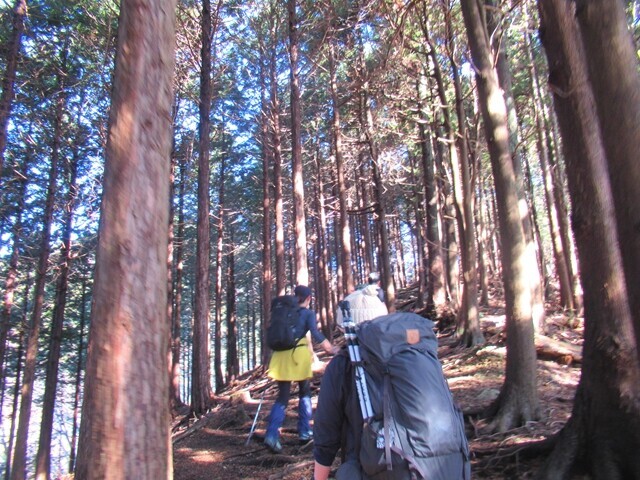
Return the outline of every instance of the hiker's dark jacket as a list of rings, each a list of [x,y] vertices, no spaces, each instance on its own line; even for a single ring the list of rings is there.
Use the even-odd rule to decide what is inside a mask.
[[[323,376],[316,411],[314,417],[314,459],[321,465],[330,466],[344,441],[344,461],[352,460],[357,461],[359,449],[362,424],[362,418],[356,389],[352,374],[352,366],[346,350],[344,348],[341,353],[335,356],[328,365]]]

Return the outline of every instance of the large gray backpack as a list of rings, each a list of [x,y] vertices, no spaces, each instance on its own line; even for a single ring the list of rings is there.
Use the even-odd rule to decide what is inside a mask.
[[[365,474],[373,480],[402,479],[456,480],[470,478],[469,448],[465,433],[462,414],[453,399],[437,356],[437,340],[433,332],[434,322],[413,313],[396,313],[377,318],[360,324],[356,332],[374,417],[364,422],[360,451],[360,464]]]

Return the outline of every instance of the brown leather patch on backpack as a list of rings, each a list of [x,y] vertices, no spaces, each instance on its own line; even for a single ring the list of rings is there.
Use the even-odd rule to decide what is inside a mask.
[[[419,330],[415,329],[407,329],[406,331],[407,343],[411,345],[419,343],[420,339],[420,334]]]

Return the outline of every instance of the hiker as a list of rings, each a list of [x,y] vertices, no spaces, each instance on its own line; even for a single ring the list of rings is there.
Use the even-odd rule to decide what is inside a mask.
[[[312,352],[307,345],[307,332],[310,332],[312,339],[317,343],[328,353],[334,354],[338,352],[339,348],[332,345],[317,328],[316,315],[309,307],[312,297],[312,291],[308,286],[297,285],[294,292],[300,311],[295,328],[296,338],[300,338],[295,348],[273,352],[269,365],[268,376],[278,382],[278,396],[271,410],[264,442],[272,452],[277,453],[281,452],[282,448],[279,438],[279,429],[285,419],[285,411],[290,397],[291,381],[299,381],[298,433],[301,441],[309,441],[312,437],[312,431],[309,424],[312,415],[311,392],[309,380],[312,376]]]
[[[462,414],[453,401],[437,357],[437,341],[433,332],[433,322],[414,313],[401,312],[375,318],[356,327],[347,322],[347,347],[332,359],[323,375],[314,422],[314,480],[327,480],[331,472],[331,466],[338,451],[342,451],[342,462],[335,476],[336,480],[406,479],[453,480],[468,480],[470,476],[469,448],[464,430]]]
[[[349,303],[350,307],[351,318],[356,325],[364,321],[373,319],[379,316],[388,314],[388,310],[386,304],[380,301],[378,295],[378,287],[374,284],[369,284],[364,287],[351,293],[343,299]],[[342,327],[343,321],[343,316],[342,309],[338,308],[336,315],[336,322],[338,326]]]
[[[377,272],[371,272],[368,276],[368,286],[375,286],[377,295],[378,299],[379,297],[380,302],[385,303],[384,292],[380,285],[380,274]]]

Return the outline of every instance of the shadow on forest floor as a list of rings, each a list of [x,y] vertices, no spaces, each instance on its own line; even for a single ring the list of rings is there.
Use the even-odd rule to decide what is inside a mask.
[[[223,393],[217,406],[207,415],[197,422],[174,429],[174,476],[175,480],[245,479],[277,479],[296,480],[313,478],[312,443],[299,444],[296,432],[296,402],[290,401],[282,431],[283,452],[277,455],[272,454],[262,443],[267,416],[273,401],[277,395],[277,386],[265,375],[262,367],[245,374],[229,389]],[[475,421],[466,416],[467,433],[472,451],[472,479],[531,479],[544,459],[540,457],[526,458],[518,452],[518,447],[548,438],[559,431],[570,416],[573,398],[580,374],[580,365],[566,365],[538,358],[538,388],[543,419],[502,434],[485,434],[483,421]],[[482,313],[482,325],[487,342],[484,346],[468,349],[457,347],[451,335],[439,335],[439,356],[452,393],[464,412],[477,412],[488,406],[497,395],[503,382],[506,351],[503,336],[504,316],[499,309],[484,309]],[[548,336],[581,347],[582,327],[572,329],[565,325],[562,315],[548,315]],[[321,354],[312,383],[314,409],[322,373],[329,358]],[[255,432],[249,444],[245,446],[263,391],[264,397]]]

